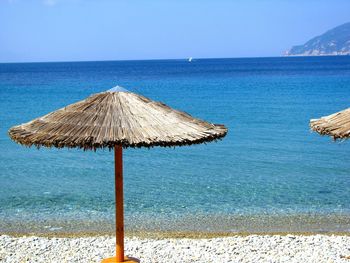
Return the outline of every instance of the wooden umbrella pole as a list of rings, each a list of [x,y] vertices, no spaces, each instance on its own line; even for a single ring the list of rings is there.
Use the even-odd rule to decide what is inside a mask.
[[[130,257],[124,257],[124,219],[123,196],[123,168],[122,147],[120,146],[114,146],[115,164],[115,208],[116,230],[116,256],[114,257],[103,259],[101,263],[118,263],[122,262],[127,263],[138,263],[139,261],[138,259]]]
[[[124,219],[123,196],[123,167],[122,150],[122,146],[114,146],[115,156],[115,190],[116,222],[116,262],[124,262]]]

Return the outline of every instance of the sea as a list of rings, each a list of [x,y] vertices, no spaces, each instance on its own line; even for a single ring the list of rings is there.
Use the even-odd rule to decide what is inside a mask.
[[[350,56],[332,57],[291,57],[255,58],[171,60],[34,63],[0,63],[0,233],[68,233],[72,234],[93,233],[113,233],[115,216],[114,183],[114,153],[107,150],[85,151],[77,149],[29,148],[17,144],[8,137],[8,129],[85,98],[92,94],[105,91],[117,85],[210,122],[227,125],[228,135],[218,142],[174,148],[124,149],[124,187],[126,231],[130,233],[214,233],[309,232],[350,232],[350,142],[334,140],[310,131],[309,121],[348,108],[350,104]]]

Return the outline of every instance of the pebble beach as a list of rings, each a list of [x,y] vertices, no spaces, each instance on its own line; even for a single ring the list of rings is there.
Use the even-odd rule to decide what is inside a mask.
[[[350,236],[346,235],[254,235],[199,239],[195,238],[176,238],[148,239],[136,237],[127,237],[125,245],[126,255],[138,258],[143,263],[170,262],[243,262],[314,262],[321,263],[350,262]],[[110,236],[65,238],[25,236],[19,237],[0,235],[0,262],[7,263],[25,263],[55,262],[59,263],[78,262],[100,262],[103,258],[113,256],[115,240]]]

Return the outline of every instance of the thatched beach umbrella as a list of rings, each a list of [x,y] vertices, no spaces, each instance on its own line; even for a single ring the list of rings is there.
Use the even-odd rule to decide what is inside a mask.
[[[341,139],[346,139],[350,137],[350,108],[349,108],[342,111],[332,114],[328,116],[322,117],[319,119],[311,119],[310,121],[310,125],[311,129],[317,132],[322,135],[327,135],[332,136],[334,140]]]
[[[164,104],[152,101],[145,97],[128,91],[118,86],[105,92],[92,95],[86,99],[70,105],[21,125],[12,127],[9,131],[9,135],[14,141],[27,146],[33,146],[80,148],[87,150],[94,150],[101,148],[113,149],[115,154],[115,189],[116,211],[116,257],[106,259],[101,262],[136,262],[138,260],[124,257],[124,226],[123,193],[122,149],[130,147],[181,146],[213,141],[224,137],[228,130],[222,125],[213,124],[194,118],[186,113],[172,109]]]

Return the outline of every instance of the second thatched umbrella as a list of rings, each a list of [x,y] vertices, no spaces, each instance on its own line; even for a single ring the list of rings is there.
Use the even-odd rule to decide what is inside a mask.
[[[12,127],[9,131],[9,135],[14,141],[27,146],[40,146],[61,148],[65,147],[72,148],[81,148],[85,150],[95,150],[99,148],[105,148],[114,149],[115,155],[115,189],[116,211],[116,256],[102,261],[103,262],[137,262],[136,259],[124,257],[124,226],[123,193],[122,149],[130,147],[179,146],[203,143],[219,139],[226,135],[227,129],[222,125],[212,124],[193,117],[188,114],[171,108],[162,103],[152,101],[145,97],[128,91],[120,87],[116,87],[106,92],[95,94],[82,101],[75,103],[21,125]]]
[[[332,136],[334,140],[341,139],[346,139],[350,137],[350,108],[349,108],[342,111],[332,114],[328,116],[322,117],[318,119],[311,119],[310,121],[310,125],[311,129],[321,134],[322,135],[327,135]]]

